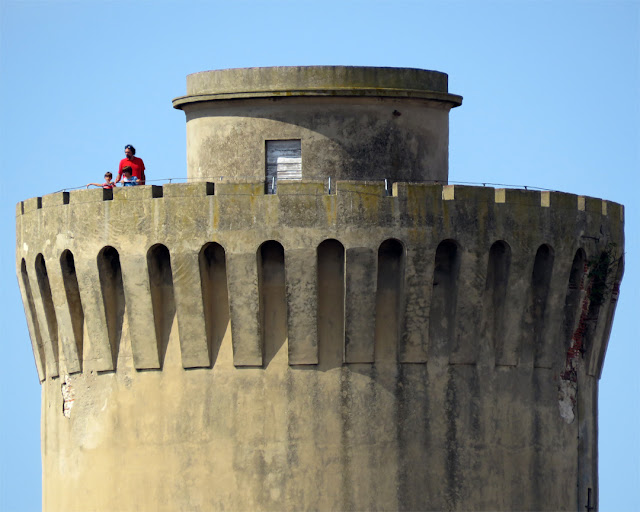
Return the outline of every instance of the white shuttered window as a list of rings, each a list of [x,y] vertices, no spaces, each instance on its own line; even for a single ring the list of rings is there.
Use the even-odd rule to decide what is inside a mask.
[[[266,169],[267,189],[269,193],[275,193],[278,180],[302,180],[301,140],[297,140],[276,140],[266,141]]]

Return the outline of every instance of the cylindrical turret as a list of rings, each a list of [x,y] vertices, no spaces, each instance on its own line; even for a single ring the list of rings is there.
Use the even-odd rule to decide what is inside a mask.
[[[393,181],[420,181],[431,180],[446,184],[448,173],[448,110],[461,104],[463,98],[448,93],[447,74],[417,69],[333,66],[232,69],[197,73],[187,76],[187,95],[173,100],[174,107],[185,111],[187,120],[187,171],[189,178],[240,180],[263,180],[267,177],[272,152],[289,160],[297,159],[294,171],[299,179],[389,179]]]

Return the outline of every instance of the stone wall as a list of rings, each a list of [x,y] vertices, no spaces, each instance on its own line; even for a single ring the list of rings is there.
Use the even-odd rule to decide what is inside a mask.
[[[192,74],[187,77],[187,95],[173,100],[174,107],[185,111],[187,124],[187,176],[193,179],[216,179],[221,176],[237,180],[264,180],[266,141],[300,139],[302,148],[302,177],[306,180],[324,179],[330,176],[338,180],[359,179],[406,181],[436,181],[446,184],[448,177],[449,110],[462,104],[462,97],[448,93],[448,76],[444,73],[419,69],[339,66],[301,66],[218,70]]]
[[[24,201],[17,206],[17,271],[43,394],[43,459],[44,505],[49,510],[370,509],[583,509],[590,488],[597,503],[597,389],[622,272],[623,208],[616,203],[562,193],[394,182],[390,196],[381,182],[337,181],[329,193],[324,182],[279,183],[277,195],[265,195],[263,183],[197,183],[60,193]]]

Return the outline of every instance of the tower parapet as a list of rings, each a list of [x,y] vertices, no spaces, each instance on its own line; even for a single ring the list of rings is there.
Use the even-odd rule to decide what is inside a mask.
[[[340,492],[331,498],[318,491],[310,503],[340,509],[345,493],[354,505],[361,502],[352,486],[388,476],[403,492],[370,488],[368,497],[390,508],[424,507],[412,480],[438,474],[450,485],[429,495],[429,503],[464,508],[494,496],[495,488],[477,485],[486,478],[484,458],[500,457],[503,466],[494,483],[514,472],[523,472],[512,484],[536,477],[539,501],[519,493],[494,503],[508,509],[519,499],[539,508],[573,499],[567,493],[574,478],[588,470],[595,479],[596,463],[576,465],[581,428],[595,435],[591,418],[566,417],[560,387],[585,299],[590,265],[613,247],[618,256],[623,248],[623,209],[619,204],[562,193],[395,182],[391,196],[385,194],[384,182],[337,182],[333,195],[319,182],[284,183],[275,195],[265,194],[262,183],[199,183],[118,189],[112,194],[101,190],[60,193],[23,202],[18,207],[18,267],[39,373],[54,407],[44,411],[59,433],[44,452],[45,474],[59,491],[67,485],[88,485],[91,466],[100,462],[85,454],[75,480],[57,481],[56,465],[82,447],[87,432],[74,431],[74,423],[104,391],[102,381],[121,389],[122,396],[108,399],[96,442],[105,449],[117,440],[138,454],[137,437],[124,431],[122,401],[138,401],[135,382],[151,380],[174,389],[191,402],[210,402],[211,414],[237,422],[247,415],[261,424],[241,439],[229,426],[198,441],[198,449],[212,454],[224,448],[242,456],[235,479],[256,479],[244,500],[216,498],[218,505],[258,506],[267,485],[250,461],[247,443],[265,443],[266,428],[274,439],[313,458],[339,461],[348,454],[364,461],[342,462]],[[600,373],[621,271],[618,258],[611,257],[600,304],[589,309],[588,332],[583,332],[578,387],[594,389]],[[153,416],[171,439],[191,421],[213,421],[209,416],[169,416],[148,410],[167,398],[158,396],[138,413]],[[292,509],[305,478],[290,479],[292,471],[308,471],[284,459],[273,463],[280,482],[272,487],[287,495]],[[379,445],[396,457],[393,471],[380,461],[360,475],[367,451]],[[77,390],[70,420],[62,414],[61,376]],[[337,424],[312,441],[305,429],[322,418],[334,418]],[[365,421],[356,402],[364,397],[376,421]],[[196,471],[207,475],[211,469],[203,459]],[[285,414],[286,419],[269,418],[271,408]],[[150,451],[167,449],[160,437]],[[123,466],[121,478],[138,478]],[[576,416],[578,394],[568,406]],[[198,428],[221,428],[218,420]],[[412,451],[433,446],[418,458]],[[144,370],[160,371],[152,378]]]
[[[329,186],[333,169],[306,176],[305,135],[301,137],[303,177],[291,178],[300,163],[292,145],[274,145],[275,162],[263,161],[253,179],[245,180],[230,167],[223,180],[207,181],[195,173],[189,183],[56,193],[17,204],[17,272],[38,372],[43,388],[43,498],[45,509],[91,510],[268,510],[578,509],[597,504],[597,390],[623,270],[624,210],[618,203],[558,192],[488,188],[405,181],[371,173],[381,180],[364,181],[346,165]],[[277,187],[265,186],[265,171],[275,164]],[[193,81],[188,102],[199,91]]]

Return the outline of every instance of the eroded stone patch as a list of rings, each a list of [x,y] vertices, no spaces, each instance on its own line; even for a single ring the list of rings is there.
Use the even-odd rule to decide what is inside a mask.
[[[61,391],[63,399],[63,414],[66,418],[70,418],[71,413],[71,409],[73,408],[75,397],[75,391],[73,386],[69,375],[65,375],[63,381],[61,385]]]

